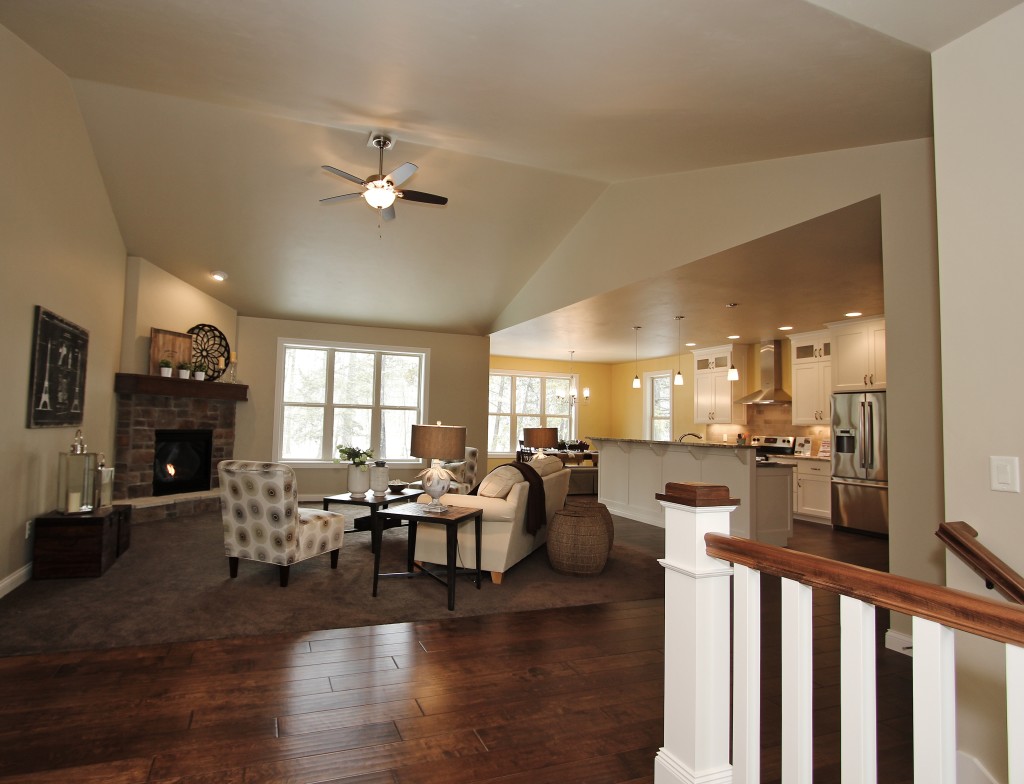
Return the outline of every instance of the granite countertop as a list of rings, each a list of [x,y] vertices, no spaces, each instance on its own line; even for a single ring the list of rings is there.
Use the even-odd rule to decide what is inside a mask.
[[[754,447],[748,444],[740,445],[733,443],[711,442],[706,442],[702,440],[688,439],[682,442],[676,441],[660,441],[645,439],[615,438],[602,437],[588,437],[583,440],[592,441],[607,441],[644,444],[660,444],[668,446],[678,446],[712,448],[725,449],[753,449]]]

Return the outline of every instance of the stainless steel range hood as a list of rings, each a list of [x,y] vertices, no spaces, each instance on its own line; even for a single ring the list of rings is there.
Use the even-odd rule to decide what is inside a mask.
[[[792,401],[791,395],[782,388],[782,364],[781,341],[776,340],[762,344],[759,349],[760,361],[761,385],[760,389],[737,400],[740,404],[773,404],[788,403]]]

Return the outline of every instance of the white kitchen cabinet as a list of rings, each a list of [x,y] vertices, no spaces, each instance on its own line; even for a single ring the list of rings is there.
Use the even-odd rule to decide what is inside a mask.
[[[831,356],[831,340],[828,330],[821,330],[813,332],[790,335],[791,353],[793,365],[808,363],[815,364],[821,361],[829,361]]]
[[[831,522],[831,461],[821,460],[797,460],[797,490],[796,513],[798,517],[810,519],[817,522]]]
[[[746,414],[743,406],[734,405],[733,401],[744,394],[746,388],[747,362],[747,346],[731,344],[694,352],[694,422],[700,424],[721,424],[746,423]],[[740,375],[740,381],[730,382],[727,377],[730,367],[736,367]]]
[[[855,391],[867,389],[884,389],[886,384],[886,339],[884,318],[874,318],[829,324],[832,355],[832,391]]]
[[[832,382],[831,375],[831,344],[828,330],[791,336],[791,352],[792,424],[797,425],[823,425],[830,423]]]

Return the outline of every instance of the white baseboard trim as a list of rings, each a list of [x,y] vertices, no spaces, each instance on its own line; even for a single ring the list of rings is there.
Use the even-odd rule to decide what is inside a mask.
[[[896,631],[892,629],[887,629],[885,636],[885,647],[890,650],[909,656],[913,657],[913,645],[912,636],[905,633]]]
[[[727,765],[722,768],[698,773],[693,772],[669,751],[662,747],[657,753],[654,763],[654,784],[731,784],[733,780],[733,769],[731,765]]]
[[[957,750],[957,784],[998,784],[997,780],[991,775],[978,759],[963,751]]]
[[[31,562],[0,581],[0,597],[5,596],[19,586],[31,579],[32,564]]]

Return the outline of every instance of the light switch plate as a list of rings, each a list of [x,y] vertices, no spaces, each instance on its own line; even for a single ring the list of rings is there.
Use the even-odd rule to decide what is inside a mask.
[[[1020,481],[1019,458],[1015,456],[990,456],[990,468],[991,490],[996,491],[1020,493]]]

